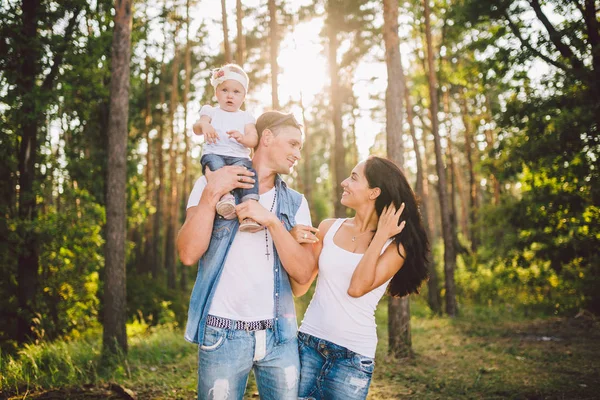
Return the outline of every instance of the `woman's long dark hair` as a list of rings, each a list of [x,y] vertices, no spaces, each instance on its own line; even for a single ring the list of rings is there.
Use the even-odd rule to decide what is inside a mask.
[[[390,295],[400,297],[413,293],[418,293],[420,285],[428,278],[428,272],[429,242],[425,231],[415,195],[402,171],[393,162],[380,157],[370,156],[365,163],[365,175],[370,188],[379,188],[381,192],[375,203],[375,209],[379,217],[385,207],[393,203],[397,210],[404,201],[405,208],[399,219],[398,224],[406,219],[405,229],[393,238],[398,251],[401,256],[399,245],[403,244],[406,254],[403,266],[393,277],[388,288]]]

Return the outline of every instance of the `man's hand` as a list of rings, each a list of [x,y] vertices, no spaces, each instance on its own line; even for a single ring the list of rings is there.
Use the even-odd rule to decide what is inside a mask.
[[[213,172],[207,165],[205,172],[207,184],[205,189],[214,194],[218,198],[231,191],[236,188],[251,189],[254,185],[255,180],[253,172],[241,166],[225,166]]]
[[[258,223],[266,227],[269,227],[269,225],[280,223],[275,214],[271,212],[262,206],[258,201],[252,200],[248,200],[236,206],[236,213],[240,222],[247,218],[251,218]]]

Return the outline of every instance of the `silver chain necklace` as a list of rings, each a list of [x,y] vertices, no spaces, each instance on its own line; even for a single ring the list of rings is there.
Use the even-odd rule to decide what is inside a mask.
[[[356,238],[361,236],[367,233],[373,233],[377,231],[375,230],[369,230],[367,231],[366,231],[357,235],[353,236],[352,237],[352,242],[355,242]]]

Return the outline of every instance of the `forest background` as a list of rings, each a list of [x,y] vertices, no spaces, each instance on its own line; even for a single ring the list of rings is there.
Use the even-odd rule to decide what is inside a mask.
[[[155,337],[180,338],[196,268],[184,267],[177,259],[174,240],[183,220],[188,193],[200,173],[201,140],[190,129],[202,104],[214,103],[209,71],[230,61],[242,65],[251,77],[245,107],[256,116],[268,108],[292,111],[304,126],[305,141],[301,160],[286,181],[307,197],[315,226],[326,217],[351,215],[340,203],[340,183],[356,163],[370,154],[387,156],[403,168],[416,192],[432,245],[431,278],[417,297],[382,301],[378,315],[381,354],[395,366],[405,359],[419,365],[436,340],[428,332],[459,327],[491,337],[545,338],[541,342],[564,342],[574,332],[596,345],[586,356],[597,354],[597,316],[600,312],[600,134],[600,3],[593,0],[436,0],[432,1],[288,0],[220,0],[99,1],[0,0],[0,277],[0,393],[12,394],[84,383],[96,385],[137,376],[130,366],[142,343],[152,343]],[[596,375],[567,393],[584,398],[599,388],[597,363],[570,348],[571,363]],[[149,398],[168,396],[167,390],[193,392],[193,383],[142,390]],[[378,379],[398,394],[398,370],[384,368]],[[534,389],[516,385],[513,393],[566,393],[543,382]],[[455,390],[425,386],[446,398],[466,395],[464,384]],[[540,324],[557,324],[568,330],[540,335]],[[498,367],[479,366],[476,380]],[[405,397],[425,392],[409,385]],[[310,296],[297,300],[300,315]],[[506,384],[506,376],[498,375],[497,384]],[[110,225],[121,217],[123,226]],[[470,353],[463,347],[455,355]]]

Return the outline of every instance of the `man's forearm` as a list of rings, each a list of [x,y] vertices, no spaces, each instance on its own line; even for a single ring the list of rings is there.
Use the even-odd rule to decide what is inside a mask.
[[[316,261],[312,250],[311,245],[303,245],[298,243],[278,220],[268,227],[278,254],[282,264],[289,276],[299,283],[304,284],[310,280],[316,265]]]

